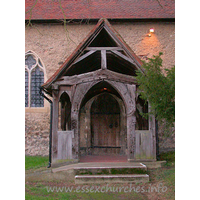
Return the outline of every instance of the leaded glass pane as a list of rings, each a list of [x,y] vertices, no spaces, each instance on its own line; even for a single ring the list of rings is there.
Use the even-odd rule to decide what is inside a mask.
[[[33,70],[35,71],[32,71],[31,76],[31,107],[43,107],[44,105],[44,101],[42,96],[40,96],[39,91],[40,89],[39,88],[44,82],[44,74],[42,70],[41,71],[39,67],[37,67]]]
[[[25,107],[28,107],[28,73],[29,72],[25,71]]]
[[[27,55],[25,58],[25,65],[27,65],[30,70],[34,64],[35,66],[36,62],[36,61],[32,55]]]

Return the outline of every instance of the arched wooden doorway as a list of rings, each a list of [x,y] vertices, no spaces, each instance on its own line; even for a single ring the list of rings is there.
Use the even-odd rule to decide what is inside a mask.
[[[91,109],[91,142],[92,154],[116,154],[120,152],[120,109],[119,105],[117,101],[114,97],[107,93],[103,93],[96,98],[92,104]]]
[[[90,89],[85,96],[82,103],[79,115],[80,127],[79,126],[80,136],[80,155],[125,155],[126,147],[127,145],[126,140],[127,136],[126,127],[125,107],[123,101],[118,93],[111,85],[104,81],[98,83],[91,88]]]

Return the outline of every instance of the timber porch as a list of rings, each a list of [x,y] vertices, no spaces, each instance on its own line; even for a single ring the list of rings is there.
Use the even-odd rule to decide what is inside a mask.
[[[52,96],[52,139],[50,143],[52,166],[59,163],[64,163],[69,160],[74,163],[79,161],[86,162],[103,162],[106,160],[113,162],[127,162],[156,161],[155,117],[151,114],[147,120],[140,113],[148,113],[151,109],[150,105],[140,98],[136,78],[136,71],[139,70],[143,72],[141,60],[135,54],[127,45],[106,19],[101,19],[88,36],[77,48],[74,52],[42,87],[44,92]]]

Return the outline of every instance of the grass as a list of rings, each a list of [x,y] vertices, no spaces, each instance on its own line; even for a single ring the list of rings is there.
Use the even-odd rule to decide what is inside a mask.
[[[169,152],[160,154],[160,160],[166,160],[167,161],[166,165],[169,165],[167,166],[172,165],[175,163],[175,152],[171,151],[173,152]]]
[[[146,196],[140,193],[136,193],[132,192],[133,193],[115,192],[107,192],[103,193],[99,192],[95,192],[95,188],[93,192],[81,192],[81,190],[80,188],[80,192],[75,192],[73,191],[68,193],[63,191],[64,192],[48,192],[46,188],[47,186],[43,184],[38,184],[32,185],[27,184],[26,186],[26,190],[25,199],[29,200],[30,198],[31,200],[38,199],[38,200],[42,199],[46,200],[47,199],[51,200],[55,199],[64,200],[85,200],[89,199],[102,200],[102,199],[107,200],[113,199],[117,200],[126,199],[131,199],[144,200],[148,199]],[[90,188],[92,187],[90,186],[89,186]]]
[[[148,174],[150,175],[150,182],[145,184],[133,184],[134,187],[142,187],[149,188],[149,186],[156,187],[160,184],[163,186],[167,187],[167,192],[159,193],[155,191],[150,193],[146,192],[142,193],[143,192],[133,192],[135,191],[128,192],[124,192],[124,190],[118,190],[118,192],[109,191],[105,192],[95,192],[95,187],[99,187],[106,186],[106,184],[81,185],[75,185],[74,183],[65,181],[32,181],[26,182],[25,195],[26,200],[48,200],[59,199],[82,200],[91,199],[100,200],[105,199],[103,200],[116,199],[114,200],[123,199],[135,199],[139,200],[158,199],[168,200],[175,199],[175,152],[170,152],[168,153],[164,153],[160,155],[161,160],[166,160],[167,162],[165,166],[161,168],[148,170]],[[34,156],[35,157],[26,156],[26,170],[27,172],[33,169],[47,168],[48,163],[48,157]],[[120,187],[128,187],[129,189],[130,184],[126,184],[109,184],[109,187],[114,187],[116,191],[116,189]],[[64,188],[63,191],[55,191],[58,187],[62,188],[63,187],[73,187],[72,192],[66,192]],[[82,188],[80,188],[84,186],[89,188],[90,190],[93,185],[94,189],[93,191],[85,190],[85,192],[82,192]],[[53,191],[47,191],[47,186],[56,189]],[[79,192],[74,191],[76,187],[80,187]]]
[[[48,157],[36,156],[25,156],[25,170],[32,169],[36,169],[42,167],[44,167],[48,165]]]
[[[157,183],[163,184],[167,187],[167,191],[163,196],[164,199],[175,199],[175,152],[169,152],[165,153],[162,153],[160,156],[160,160],[165,160],[167,161],[164,167],[152,170],[150,172],[151,181]]]

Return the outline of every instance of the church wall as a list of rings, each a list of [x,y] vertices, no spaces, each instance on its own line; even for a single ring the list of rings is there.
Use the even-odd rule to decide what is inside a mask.
[[[50,121],[50,117],[49,112],[47,113],[40,113],[37,112],[33,113],[26,113],[25,116],[25,154],[28,155],[40,155],[47,156],[49,152],[49,135]]]
[[[46,71],[46,79],[50,78],[53,74],[70,55],[82,40],[83,40],[96,24],[67,24],[67,30],[65,30],[63,25],[53,24],[35,24],[31,27],[25,27],[25,51],[32,50],[40,57],[44,64]],[[124,40],[138,56],[142,59],[156,55],[161,51],[163,52],[162,58],[163,60],[163,66],[170,69],[175,63],[175,24],[171,22],[138,22],[116,23],[110,23],[122,37]],[[26,121],[26,128],[25,132],[26,142],[26,155],[48,155],[49,118],[50,109],[47,101],[45,104],[45,109],[26,109],[26,113],[25,117]],[[166,140],[161,138],[160,148],[166,151],[174,148],[174,135],[166,142],[162,142]],[[153,33],[151,37],[148,36],[149,28],[153,28],[155,29],[155,33]]]

